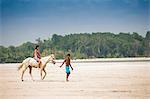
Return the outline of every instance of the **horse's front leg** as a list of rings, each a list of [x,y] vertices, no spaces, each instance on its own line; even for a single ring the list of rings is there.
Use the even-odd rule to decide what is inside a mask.
[[[33,79],[32,72],[32,68],[33,67],[29,66],[29,73],[32,80],[33,82],[34,80]]]
[[[41,68],[40,71],[41,80],[43,80],[42,73],[43,72],[43,68]]]
[[[43,70],[45,74],[42,79],[42,81],[45,77],[47,73],[46,72],[44,68]]]

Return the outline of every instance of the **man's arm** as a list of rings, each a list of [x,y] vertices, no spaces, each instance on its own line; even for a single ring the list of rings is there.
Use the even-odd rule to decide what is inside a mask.
[[[65,59],[60,67],[61,68],[66,61]]]
[[[73,68],[70,63],[71,70],[72,69],[73,71]]]

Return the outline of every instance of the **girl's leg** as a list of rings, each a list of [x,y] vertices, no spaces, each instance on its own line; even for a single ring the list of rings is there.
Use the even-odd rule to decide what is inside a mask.
[[[42,60],[38,59],[39,67],[40,69],[41,65],[41,61]]]

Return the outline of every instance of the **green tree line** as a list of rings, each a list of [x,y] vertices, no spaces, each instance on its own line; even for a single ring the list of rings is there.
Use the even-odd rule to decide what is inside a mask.
[[[19,62],[23,62],[21,61],[28,57],[33,57],[33,55],[34,47],[38,44],[40,47],[40,51],[42,56],[45,56],[54,53],[57,59],[62,59],[67,53],[71,54],[73,59],[95,58],[111,58],[130,57],[149,57],[150,55],[150,31],[148,31],[145,37],[143,37],[137,33],[135,32],[131,34],[129,33],[122,33],[116,34],[108,32],[103,33],[99,32],[93,33],[88,33],[72,34],[66,35],[64,36],[55,34],[54,33],[52,37],[47,39],[48,40],[41,40],[40,38],[36,39],[36,43],[27,42],[21,45],[16,47],[15,46],[3,47],[5,46],[0,46],[0,63]]]

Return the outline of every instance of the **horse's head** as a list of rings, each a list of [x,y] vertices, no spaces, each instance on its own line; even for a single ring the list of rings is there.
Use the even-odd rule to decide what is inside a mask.
[[[52,60],[51,60],[53,64],[57,63],[53,60],[55,60],[55,56],[56,55],[52,54],[50,55]]]
[[[55,55],[53,54],[50,55],[53,60],[55,59]]]

